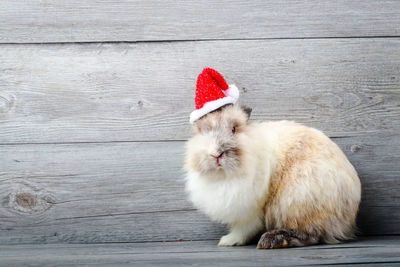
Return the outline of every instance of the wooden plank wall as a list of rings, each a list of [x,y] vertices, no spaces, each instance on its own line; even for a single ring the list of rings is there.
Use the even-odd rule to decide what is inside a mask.
[[[311,1],[299,0],[254,0],[250,2],[245,0],[200,1],[188,0],[168,1],[146,0],[27,0],[22,1],[2,0],[0,4],[0,43],[89,42],[150,41],[230,39],[272,38],[292,38],[384,36],[396,36],[400,34],[400,18],[398,14],[400,3],[396,0],[338,0],[334,1],[328,0]]]
[[[383,235],[400,234],[400,153],[400,74],[399,1],[263,1],[202,1],[39,1],[29,0],[21,2],[5,0],[0,5],[0,243],[84,243],[127,242],[216,239],[226,231],[224,227],[213,223],[193,209],[184,194],[182,165],[185,140],[190,136],[189,114],[193,108],[194,88],[197,75],[206,65],[222,71],[229,83],[236,83],[241,91],[241,102],[253,108],[253,120],[269,120],[290,119],[321,129],[339,144],[359,172],[363,186],[363,198],[359,224],[364,234]]]

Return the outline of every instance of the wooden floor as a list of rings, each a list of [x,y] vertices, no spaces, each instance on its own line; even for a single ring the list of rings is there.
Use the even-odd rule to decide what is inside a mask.
[[[400,206],[400,1],[394,0],[268,0],[174,1],[138,0],[0,0],[0,265],[53,265],[138,263],[142,264],[251,265],[375,264],[390,265],[399,264]],[[362,183],[362,200],[358,221],[362,234],[369,237],[360,241],[336,246],[319,246],[287,250],[257,251],[254,247],[216,248],[216,240],[227,231],[226,227],[212,222],[193,208],[184,192],[184,174],[182,170],[185,142],[191,134],[189,115],[193,109],[196,78],[204,67],[212,67],[220,71],[230,83],[235,83],[240,90],[240,102],[253,108],[252,121],[277,120],[293,120],[321,130],[340,146],[358,172]]]
[[[174,266],[185,265],[208,266],[295,266],[334,265],[359,265],[400,266],[400,236],[393,237],[375,237],[363,238],[358,241],[337,245],[321,245],[309,247],[285,249],[265,250],[256,250],[255,245],[240,247],[216,247],[216,240],[201,241],[134,243],[84,244],[25,245],[0,246],[0,266],[19,266],[23,265],[36,266],[99,265],[130,265],[135,264],[139,266],[154,265],[163,265]]]

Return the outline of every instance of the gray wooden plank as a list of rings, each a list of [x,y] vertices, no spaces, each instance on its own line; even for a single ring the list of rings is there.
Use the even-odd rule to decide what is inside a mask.
[[[208,218],[195,211],[187,200],[185,195],[182,169],[184,142],[147,142],[141,143],[115,142],[107,143],[4,145],[0,146],[0,221],[0,244],[41,243],[55,243],[59,242],[76,243],[125,242],[193,240],[218,239],[226,230],[224,226],[211,223]],[[399,146],[399,139],[394,143],[390,136],[363,138],[357,137],[339,138],[335,139],[349,157],[360,173],[363,186],[363,202],[359,221],[363,234],[400,234],[400,218],[398,193],[400,189],[399,166],[387,162],[399,162],[399,155],[387,152]],[[361,148],[354,151],[354,145]]]
[[[215,242],[210,241],[152,243],[82,244],[22,245],[0,246],[0,264],[10,266],[18,266],[22,265],[41,266],[92,265],[126,265],[130,264],[151,265],[185,265],[242,266],[294,266],[303,265],[307,266],[327,264],[332,265],[363,264],[400,264],[400,238],[394,237],[386,237],[364,238],[355,242],[331,246],[321,245],[311,247],[270,250],[256,250],[254,246],[224,248],[215,246]]]
[[[0,243],[65,242],[80,243],[144,241],[158,240],[201,239],[219,236],[225,227],[209,223],[208,219],[196,212],[185,199],[181,159],[182,161],[182,143],[111,143],[106,144],[41,145],[24,146],[2,146],[0,154],[0,198],[2,202],[0,214],[1,222]]]
[[[400,65],[400,38],[381,39],[370,39],[276,40],[191,42],[166,43],[58,45],[2,45],[0,56],[0,143],[95,142],[159,140],[185,140],[190,134],[188,117],[194,106],[194,89],[197,76],[204,66],[214,67],[224,74],[229,83],[236,83],[241,89],[241,102],[254,108],[253,116],[254,120],[279,119],[292,119],[320,129],[332,136],[368,135],[400,129]]]
[[[57,0],[48,1],[28,0],[23,1],[4,0],[0,1],[0,43],[89,42],[122,41],[231,39],[262,38],[344,37],[349,36],[400,36],[400,19],[398,15],[400,3],[394,0],[370,1],[359,0],[353,1],[342,0],[338,1],[283,1],[277,0],[267,1],[259,0],[250,2],[241,0],[229,1],[171,1],[93,0],[73,0],[69,1]]]

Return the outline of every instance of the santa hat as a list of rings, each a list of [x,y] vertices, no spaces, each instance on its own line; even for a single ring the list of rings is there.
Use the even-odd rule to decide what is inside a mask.
[[[192,123],[203,116],[227,104],[232,104],[238,101],[239,95],[239,90],[234,84],[228,85],[222,75],[215,70],[210,68],[205,68],[199,76],[198,76],[196,88],[196,95],[195,100],[196,110],[192,111],[190,115],[190,123]]]

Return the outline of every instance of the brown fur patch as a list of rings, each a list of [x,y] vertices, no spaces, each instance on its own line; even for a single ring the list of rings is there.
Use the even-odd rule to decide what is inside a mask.
[[[297,171],[305,161],[309,160],[318,153],[318,147],[319,141],[315,134],[305,127],[303,127],[296,133],[297,139],[288,146],[282,158],[278,160],[278,163],[275,171],[271,177],[271,180],[268,197],[265,207],[265,212],[268,213],[268,209],[278,204],[282,197],[282,193],[289,187],[292,187],[301,182],[304,177],[298,175]],[[315,210],[302,216],[289,218],[277,225],[277,221],[281,218],[274,218],[274,216],[265,216],[269,219],[267,227],[271,229],[277,227],[298,228],[303,231],[311,233],[313,229],[310,229],[309,224],[311,221],[315,221],[321,218],[326,218],[322,211],[315,211]],[[285,139],[284,135],[281,139]]]
[[[267,201],[267,203],[279,198],[280,192],[284,189],[287,184],[295,182],[295,180],[300,177],[296,177],[293,173],[293,169],[295,165],[299,165],[305,160],[310,159],[311,156],[317,152],[315,145],[317,138],[313,137],[308,129],[303,129],[303,133],[294,143],[289,146],[284,154],[283,158],[279,159],[276,170],[272,176],[269,193],[269,198]]]
[[[194,125],[199,133],[205,132],[209,131],[214,128],[221,125],[225,125],[231,127],[237,127],[237,130],[240,130],[247,122],[248,117],[246,113],[241,109],[239,105],[227,105],[207,114],[196,121],[195,121]]]

